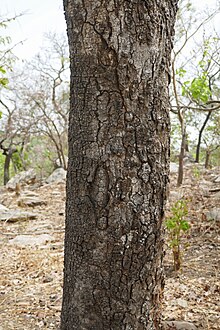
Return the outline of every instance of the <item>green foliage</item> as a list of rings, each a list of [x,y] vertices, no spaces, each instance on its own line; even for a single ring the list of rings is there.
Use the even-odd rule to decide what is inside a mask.
[[[212,94],[210,89],[209,87],[209,83],[207,75],[207,72],[204,71],[202,75],[193,79],[192,81],[185,81],[182,86],[182,96],[191,96],[192,99],[199,102],[206,103],[210,98]]]
[[[197,168],[199,167],[195,165],[194,167],[193,165],[192,172],[193,172],[193,176],[194,176],[196,180],[199,180],[201,176],[201,172],[199,168]]]
[[[181,67],[182,68],[177,69],[176,71],[176,75],[178,75],[180,77],[184,77],[186,73],[186,70]]]
[[[170,218],[166,219],[165,224],[166,227],[169,234],[169,245],[172,250],[173,254],[174,264],[174,268],[175,270],[179,270],[181,265],[181,253],[180,249],[181,241],[182,234],[188,230],[189,230],[190,226],[186,219],[184,218],[187,216],[188,212],[187,201],[183,199],[177,201],[171,209],[172,215]]]
[[[0,186],[3,185],[4,179],[4,169],[5,159],[5,155],[3,155],[0,151]],[[12,163],[10,163],[9,172],[10,179],[13,175],[15,175],[14,169],[13,168]]]
[[[12,156],[12,160],[15,170],[19,172],[25,170],[25,167],[30,164],[28,157],[28,153],[27,151],[23,151],[21,147],[17,147],[17,152],[13,153]]]
[[[4,67],[2,66],[0,66],[0,75],[1,73],[0,80],[0,86],[5,87],[6,87],[9,81],[8,78],[4,77],[4,76],[6,73],[6,71]]]
[[[197,68],[198,66],[199,71],[198,75],[191,80],[188,80],[182,83],[182,96],[186,96],[191,98],[194,101],[205,103],[209,100],[212,95],[212,92],[210,88],[210,84],[208,75],[209,73],[209,69],[211,62],[211,57],[212,57],[209,52],[210,52],[211,48],[211,44],[215,38],[212,38],[204,40],[204,46],[203,44],[204,49],[202,54],[202,58],[198,63]],[[184,76],[186,72],[187,71],[182,68],[178,69],[177,71],[180,77],[184,77]]]

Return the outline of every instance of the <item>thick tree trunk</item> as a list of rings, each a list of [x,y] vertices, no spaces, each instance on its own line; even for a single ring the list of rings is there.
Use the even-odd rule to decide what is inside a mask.
[[[169,169],[169,111],[168,88],[170,57],[176,8],[176,1],[154,0],[118,1],[64,0],[70,49],[71,81],[71,104],[69,124],[69,161],[68,165],[64,276],[64,286],[61,325],[61,330],[125,330],[158,329],[160,320],[160,299],[162,292],[163,277],[162,264],[162,244],[161,225],[164,213],[164,202],[166,198]]]

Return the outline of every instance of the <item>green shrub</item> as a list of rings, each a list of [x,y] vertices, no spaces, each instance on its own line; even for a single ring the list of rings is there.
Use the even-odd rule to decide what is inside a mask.
[[[180,269],[181,265],[181,240],[182,234],[188,230],[189,230],[190,226],[186,219],[184,218],[187,216],[188,212],[187,201],[183,199],[177,201],[171,209],[172,215],[172,216],[166,219],[165,224],[167,230],[169,235],[169,245],[172,250],[173,254],[174,270],[177,271]]]

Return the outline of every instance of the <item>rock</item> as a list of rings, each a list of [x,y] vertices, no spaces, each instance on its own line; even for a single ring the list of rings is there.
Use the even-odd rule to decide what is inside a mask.
[[[175,190],[171,191],[170,191],[168,199],[171,203],[175,202],[183,198],[184,195],[183,191],[179,190],[173,191]]]
[[[181,307],[186,308],[188,306],[188,302],[186,300],[179,298],[178,299],[174,299],[176,300],[171,301],[171,305],[177,305]]]
[[[33,207],[41,205],[47,205],[47,202],[42,200],[38,197],[26,196],[21,196],[18,200],[17,202],[18,206],[23,207],[27,207],[25,206],[32,207]]]
[[[46,183],[50,184],[53,183],[57,183],[63,181],[67,180],[66,179],[66,170],[63,169],[63,168],[59,168],[57,169],[47,178]]]
[[[55,160],[55,164],[56,168],[60,168],[63,167],[63,163],[61,163],[59,158]],[[66,156],[64,156],[65,162],[67,166],[68,161],[68,157]]]
[[[182,321],[163,321],[162,324],[162,330],[197,330],[197,327],[193,324],[188,322]]]
[[[61,194],[61,192],[59,190],[55,190],[51,192],[51,195],[58,196],[62,195]]]
[[[4,211],[8,211],[8,208],[1,204],[0,205],[0,212]]]
[[[220,208],[213,208],[213,209],[206,213],[207,219],[209,220],[220,221]]]
[[[212,195],[213,199],[218,200],[220,200],[220,191]]]
[[[33,169],[29,169],[31,170],[21,172],[10,179],[6,185],[6,188],[9,190],[14,191],[17,189],[17,185],[20,184],[22,185],[27,184],[31,184],[35,183],[36,179],[36,173]]]
[[[28,220],[32,220],[37,218],[37,215],[29,212],[26,212],[18,210],[5,210],[7,211],[2,211],[0,214],[0,221],[14,222]]]
[[[208,188],[204,186],[204,187],[199,186],[201,194],[203,197],[210,197],[210,192]]]
[[[42,234],[37,236],[29,235],[21,235],[17,236],[13,239],[9,240],[9,243],[15,245],[26,246],[30,246],[43,245],[47,243],[48,242],[54,241],[54,239],[51,235],[47,234]]]
[[[202,188],[209,188],[212,184],[213,183],[202,178],[199,183],[199,187]]]
[[[40,197],[38,196],[40,195],[35,192],[27,190],[26,190],[22,192],[22,196],[35,197]]]
[[[186,152],[183,160],[184,165],[188,165],[195,164],[195,160],[193,156],[188,152]]]
[[[179,168],[178,164],[177,164],[173,162],[171,162],[170,165],[170,172],[171,174],[178,173],[178,168]]]
[[[220,176],[218,176],[214,178],[213,182],[218,183],[220,183]]]

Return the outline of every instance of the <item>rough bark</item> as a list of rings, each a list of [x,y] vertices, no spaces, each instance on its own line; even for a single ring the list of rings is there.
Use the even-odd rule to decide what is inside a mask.
[[[170,56],[174,31],[173,27],[177,8],[176,1],[150,0],[146,1],[104,0],[65,0],[64,4],[70,50],[71,82],[71,105],[69,123],[69,160],[68,167],[64,275],[64,286],[61,325],[61,330],[124,330],[159,329],[160,315],[160,301],[163,283],[162,258],[163,245],[161,231],[161,225],[164,213],[164,202],[166,198],[169,169],[169,107],[168,91]]]

